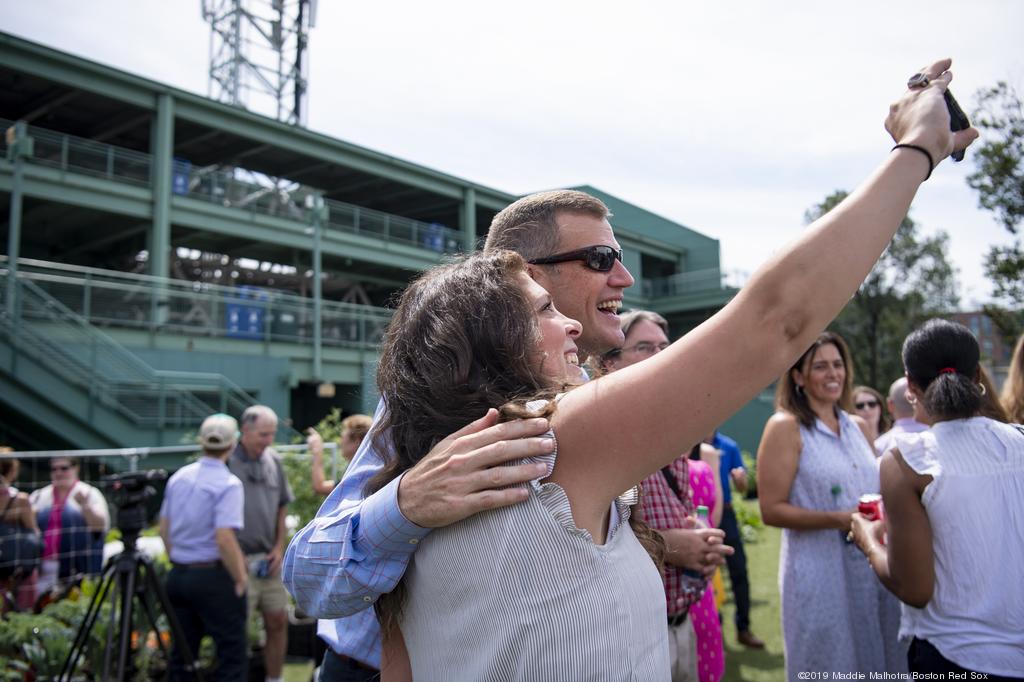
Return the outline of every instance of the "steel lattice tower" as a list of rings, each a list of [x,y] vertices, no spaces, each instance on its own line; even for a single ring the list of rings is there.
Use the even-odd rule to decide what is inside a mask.
[[[208,94],[211,98],[228,103],[296,125],[305,125],[308,63],[308,32],[315,26],[316,0],[202,0],[202,16],[211,26],[209,53],[209,77]]]

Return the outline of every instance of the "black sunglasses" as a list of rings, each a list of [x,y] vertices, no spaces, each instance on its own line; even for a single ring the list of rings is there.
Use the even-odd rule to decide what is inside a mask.
[[[587,268],[600,272],[609,272],[614,266],[616,260],[622,262],[622,250],[605,245],[595,245],[572,251],[541,258],[533,259],[527,262],[534,265],[551,264],[572,261],[583,261]]]
[[[876,400],[870,400],[862,402],[855,402],[855,409],[864,409],[868,407],[873,408],[878,407],[880,403]]]

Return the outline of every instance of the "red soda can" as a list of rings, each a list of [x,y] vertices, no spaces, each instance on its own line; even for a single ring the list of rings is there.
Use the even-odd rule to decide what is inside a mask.
[[[858,511],[870,520],[873,521],[884,519],[884,507],[881,494],[864,494],[860,496],[858,504]]]

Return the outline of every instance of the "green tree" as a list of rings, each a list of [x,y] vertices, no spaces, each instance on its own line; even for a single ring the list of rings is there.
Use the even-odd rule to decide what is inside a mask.
[[[288,452],[283,458],[284,468],[295,497],[288,510],[289,514],[297,515],[299,519],[297,528],[302,528],[314,517],[325,498],[313,492],[311,482],[311,460],[308,452]],[[340,443],[342,413],[335,407],[323,420],[314,427],[326,443]],[[328,478],[333,477],[331,453],[325,449],[324,462],[325,474]],[[340,480],[348,463],[340,455],[339,450],[337,476],[335,480]]]
[[[830,327],[841,334],[850,346],[857,381],[885,391],[891,381],[903,373],[900,352],[903,340],[923,320],[956,308],[958,301],[955,271],[947,259],[948,235],[942,231],[931,237],[920,236],[917,225],[908,215],[903,220],[893,240],[855,295]],[[847,191],[837,190],[806,212],[805,217],[808,224],[829,211],[849,195]]]
[[[991,211],[1010,233],[1016,236],[1024,216],[1024,105],[1018,93],[1005,82],[999,82],[993,87],[979,90],[976,96],[978,105],[973,114],[973,124],[983,132],[982,139],[971,152],[976,169],[967,179],[968,185],[978,192],[980,206]],[[993,285],[993,293],[1000,304],[986,306],[985,310],[1010,344],[1024,329],[1024,243],[1018,236],[1009,246],[992,246],[985,258],[984,268]]]

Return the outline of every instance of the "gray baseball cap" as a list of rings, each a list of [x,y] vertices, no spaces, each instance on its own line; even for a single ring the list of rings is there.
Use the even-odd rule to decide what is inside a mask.
[[[203,447],[210,450],[222,450],[234,447],[238,437],[238,425],[236,420],[230,416],[222,413],[218,413],[205,418],[199,430],[198,440]]]

